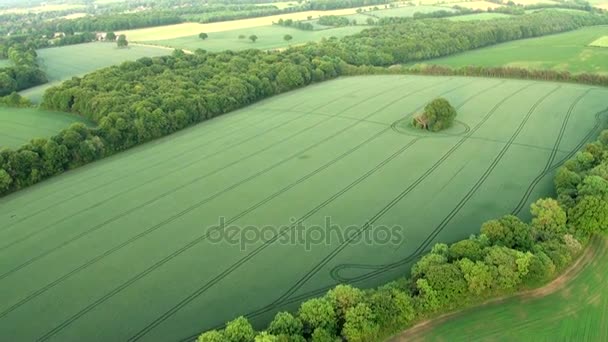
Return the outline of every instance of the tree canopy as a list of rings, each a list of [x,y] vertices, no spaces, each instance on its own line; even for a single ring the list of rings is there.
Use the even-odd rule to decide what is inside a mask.
[[[426,105],[422,114],[414,118],[412,122],[415,127],[425,129],[436,132],[451,127],[455,119],[457,113],[455,108],[444,98],[436,98]]]

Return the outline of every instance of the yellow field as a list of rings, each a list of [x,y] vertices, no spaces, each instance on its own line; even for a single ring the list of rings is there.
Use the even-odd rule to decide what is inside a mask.
[[[495,9],[494,8],[502,7],[502,5],[486,1],[470,1],[468,2],[449,3],[451,4],[449,5],[456,5],[467,8],[475,10],[486,10],[489,8]]]
[[[604,36],[596,40],[589,44],[589,46],[598,47],[608,47],[608,36]]]
[[[514,3],[520,5],[530,5],[542,3],[554,3],[554,1],[546,0],[513,0]],[[506,2],[505,0],[504,2]]]
[[[0,14],[6,14],[13,13],[18,14],[33,13],[37,13],[55,11],[59,11],[77,8],[84,8],[84,5],[72,4],[56,4],[52,5],[43,5],[34,7],[24,8],[13,8],[0,11]]]
[[[599,8],[603,9],[608,10],[608,3],[606,3],[602,4],[595,5],[593,6]]]
[[[139,41],[162,40],[170,39],[194,35],[203,32],[209,33],[212,32],[219,32],[231,30],[270,25],[280,19],[306,20],[309,16],[316,18],[322,15],[347,15],[356,13],[357,8],[351,8],[347,9],[342,9],[326,11],[309,11],[293,13],[262,17],[238,20],[204,24],[196,23],[186,23],[156,27],[122,31],[116,34],[125,34],[130,41]],[[371,7],[361,7],[364,9],[373,8]]]

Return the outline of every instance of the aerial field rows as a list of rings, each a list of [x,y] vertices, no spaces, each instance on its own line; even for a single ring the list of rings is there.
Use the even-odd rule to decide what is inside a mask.
[[[247,315],[256,323],[266,322],[277,310],[292,309],[301,301],[326,290],[340,281],[365,287],[377,285],[407,272],[418,256],[437,242],[450,242],[478,232],[481,222],[510,212],[526,217],[529,202],[551,193],[553,174],[557,166],[597,134],[605,121],[607,89],[570,84],[478,78],[404,76],[345,77],[284,94],[54,178],[0,200],[0,329],[8,340],[63,341],[77,339],[90,341],[113,340],[145,341],[189,339],[240,314]],[[431,99],[443,95],[459,109],[458,123],[435,135],[411,129],[406,122]],[[255,233],[264,226],[267,234],[233,241],[234,234],[220,239],[216,226],[237,227]],[[325,226],[328,240],[315,240]],[[303,226],[304,240],[293,237]],[[389,241],[384,239],[388,228],[392,228]],[[112,331],[99,329],[112,325]]]

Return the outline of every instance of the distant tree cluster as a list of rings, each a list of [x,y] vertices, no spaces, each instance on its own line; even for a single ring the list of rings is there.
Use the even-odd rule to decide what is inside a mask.
[[[37,60],[37,54],[34,48],[29,48],[22,44],[14,44],[8,48],[6,53],[8,58],[13,65],[9,67],[0,68],[0,97],[8,95],[16,91],[18,91],[48,82],[48,80],[44,72],[39,67]]]
[[[436,98],[426,105],[422,114],[412,119],[412,125],[418,128],[428,130],[435,132],[446,129],[452,126],[457,113],[455,108],[444,98]]]
[[[326,16],[323,16],[319,17],[318,22],[319,25],[328,26],[340,27],[341,26],[347,26],[351,24],[351,23],[348,18],[347,18],[343,16],[330,15]]]
[[[295,21],[291,19],[287,19],[283,20],[281,17],[276,24],[282,26],[287,27],[291,27],[302,30],[310,31],[314,30],[314,26],[309,22],[301,21]]]
[[[347,8],[367,6],[380,5],[387,4],[392,1],[386,0],[316,0],[314,1],[310,1],[310,9],[315,10],[329,10],[343,8]]]
[[[120,35],[119,35],[116,41],[118,47],[120,48],[124,48],[128,47],[128,41],[126,37],[126,35],[122,34]]]

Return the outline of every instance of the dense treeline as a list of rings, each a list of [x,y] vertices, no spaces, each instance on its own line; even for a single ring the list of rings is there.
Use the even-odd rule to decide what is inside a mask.
[[[9,67],[0,68],[0,96],[5,96],[14,92],[45,83],[49,80],[39,66],[36,60],[37,54],[33,48],[29,48],[22,44],[13,44],[6,51],[6,55],[13,65]]]
[[[86,31],[90,32],[99,31],[123,30],[147,27],[167,25],[179,23],[183,22],[182,18],[178,15],[173,13],[163,11],[159,12],[156,11],[124,14],[115,14],[99,16],[85,17],[76,19],[55,21],[52,25],[59,32],[79,32]]]
[[[349,19],[345,17],[341,16],[331,15],[327,15],[329,16],[323,16],[319,17],[318,22],[319,25],[330,26],[340,27],[341,26],[348,26],[350,23]]]
[[[285,19],[280,18],[276,24],[282,26],[287,27],[291,27],[302,30],[310,31],[314,30],[314,26],[309,22],[301,21],[295,21],[291,19]]]
[[[440,76],[466,76],[483,77],[506,78],[537,80],[578,83],[600,86],[608,86],[608,75],[585,73],[573,74],[567,71],[545,70],[540,70],[512,67],[491,67],[469,66],[457,68],[453,68],[437,65],[417,64],[410,67],[400,66],[396,66],[389,68],[369,66],[359,66],[345,65],[342,69],[342,75],[396,74],[414,74]]]
[[[63,171],[152,139],[169,134],[185,127],[216,116],[269,96],[314,82],[355,72],[378,72],[377,68],[391,64],[444,55],[504,41],[570,30],[586,25],[602,24],[608,22],[608,18],[585,13],[545,12],[490,22],[455,22],[444,20],[418,20],[366,30],[359,34],[341,39],[331,39],[292,48],[282,52],[245,51],[210,54],[200,51],[193,55],[176,54],[163,58],[146,58],[98,71],[81,78],[75,78],[47,91],[41,105],[50,109],[78,113],[91,119],[99,127],[92,129],[77,124],[55,137],[37,142],[37,145],[49,143],[53,150],[57,144],[63,152],[59,156],[29,144],[15,151],[4,151],[10,158],[4,158],[0,166],[10,176],[10,186],[0,190],[0,195],[17,190]],[[602,78],[572,76],[571,80],[590,82],[605,82]],[[546,76],[529,73],[530,78]],[[494,69],[479,69],[480,73]]]
[[[409,275],[375,289],[363,290],[347,285],[338,285],[322,297],[306,300],[296,313],[279,312],[263,332],[256,332],[246,318],[240,317],[228,323],[225,329],[205,332],[198,338],[197,342],[234,341],[244,342],[265,341],[377,341],[409,327],[414,323],[450,311],[473,305],[488,299],[545,284],[572,263],[593,234],[604,233],[608,230],[608,130],[604,130],[597,141],[589,144],[564,164],[555,177],[558,200],[551,198],[541,199],[532,204],[530,210],[532,218],[528,223],[511,214],[485,222],[481,227],[479,234],[451,244],[438,243],[414,264]]]
[[[392,1],[386,0],[314,0],[310,2],[310,9],[315,10],[330,10],[334,9],[347,8],[367,6],[383,4],[387,4]]]
[[[353,65],[366,65],[385,66],[439,57],[513,40],[534,37],[567,31],[590,25],[608,24],[608,16],[556,11],[544,11],[527,15],[488,21],[413,20],[406,20],[399,24],[392,24],[366,30],[339,40],[329,40],[324,44],[310,45],[310,49],[316,49],[316,54],[336,56]]]
[[[430,12],[417,12],[413,14],[413,19],[441,18],[473,14],[482,13],[485,11],[479,10],[475,10],[458,6],[455,6],[456,11],[446,10],[441,10]],[[395,20],[395,17],[387,17],[385,18],[380,18],[379,24],[384,25],[399,23]]]

